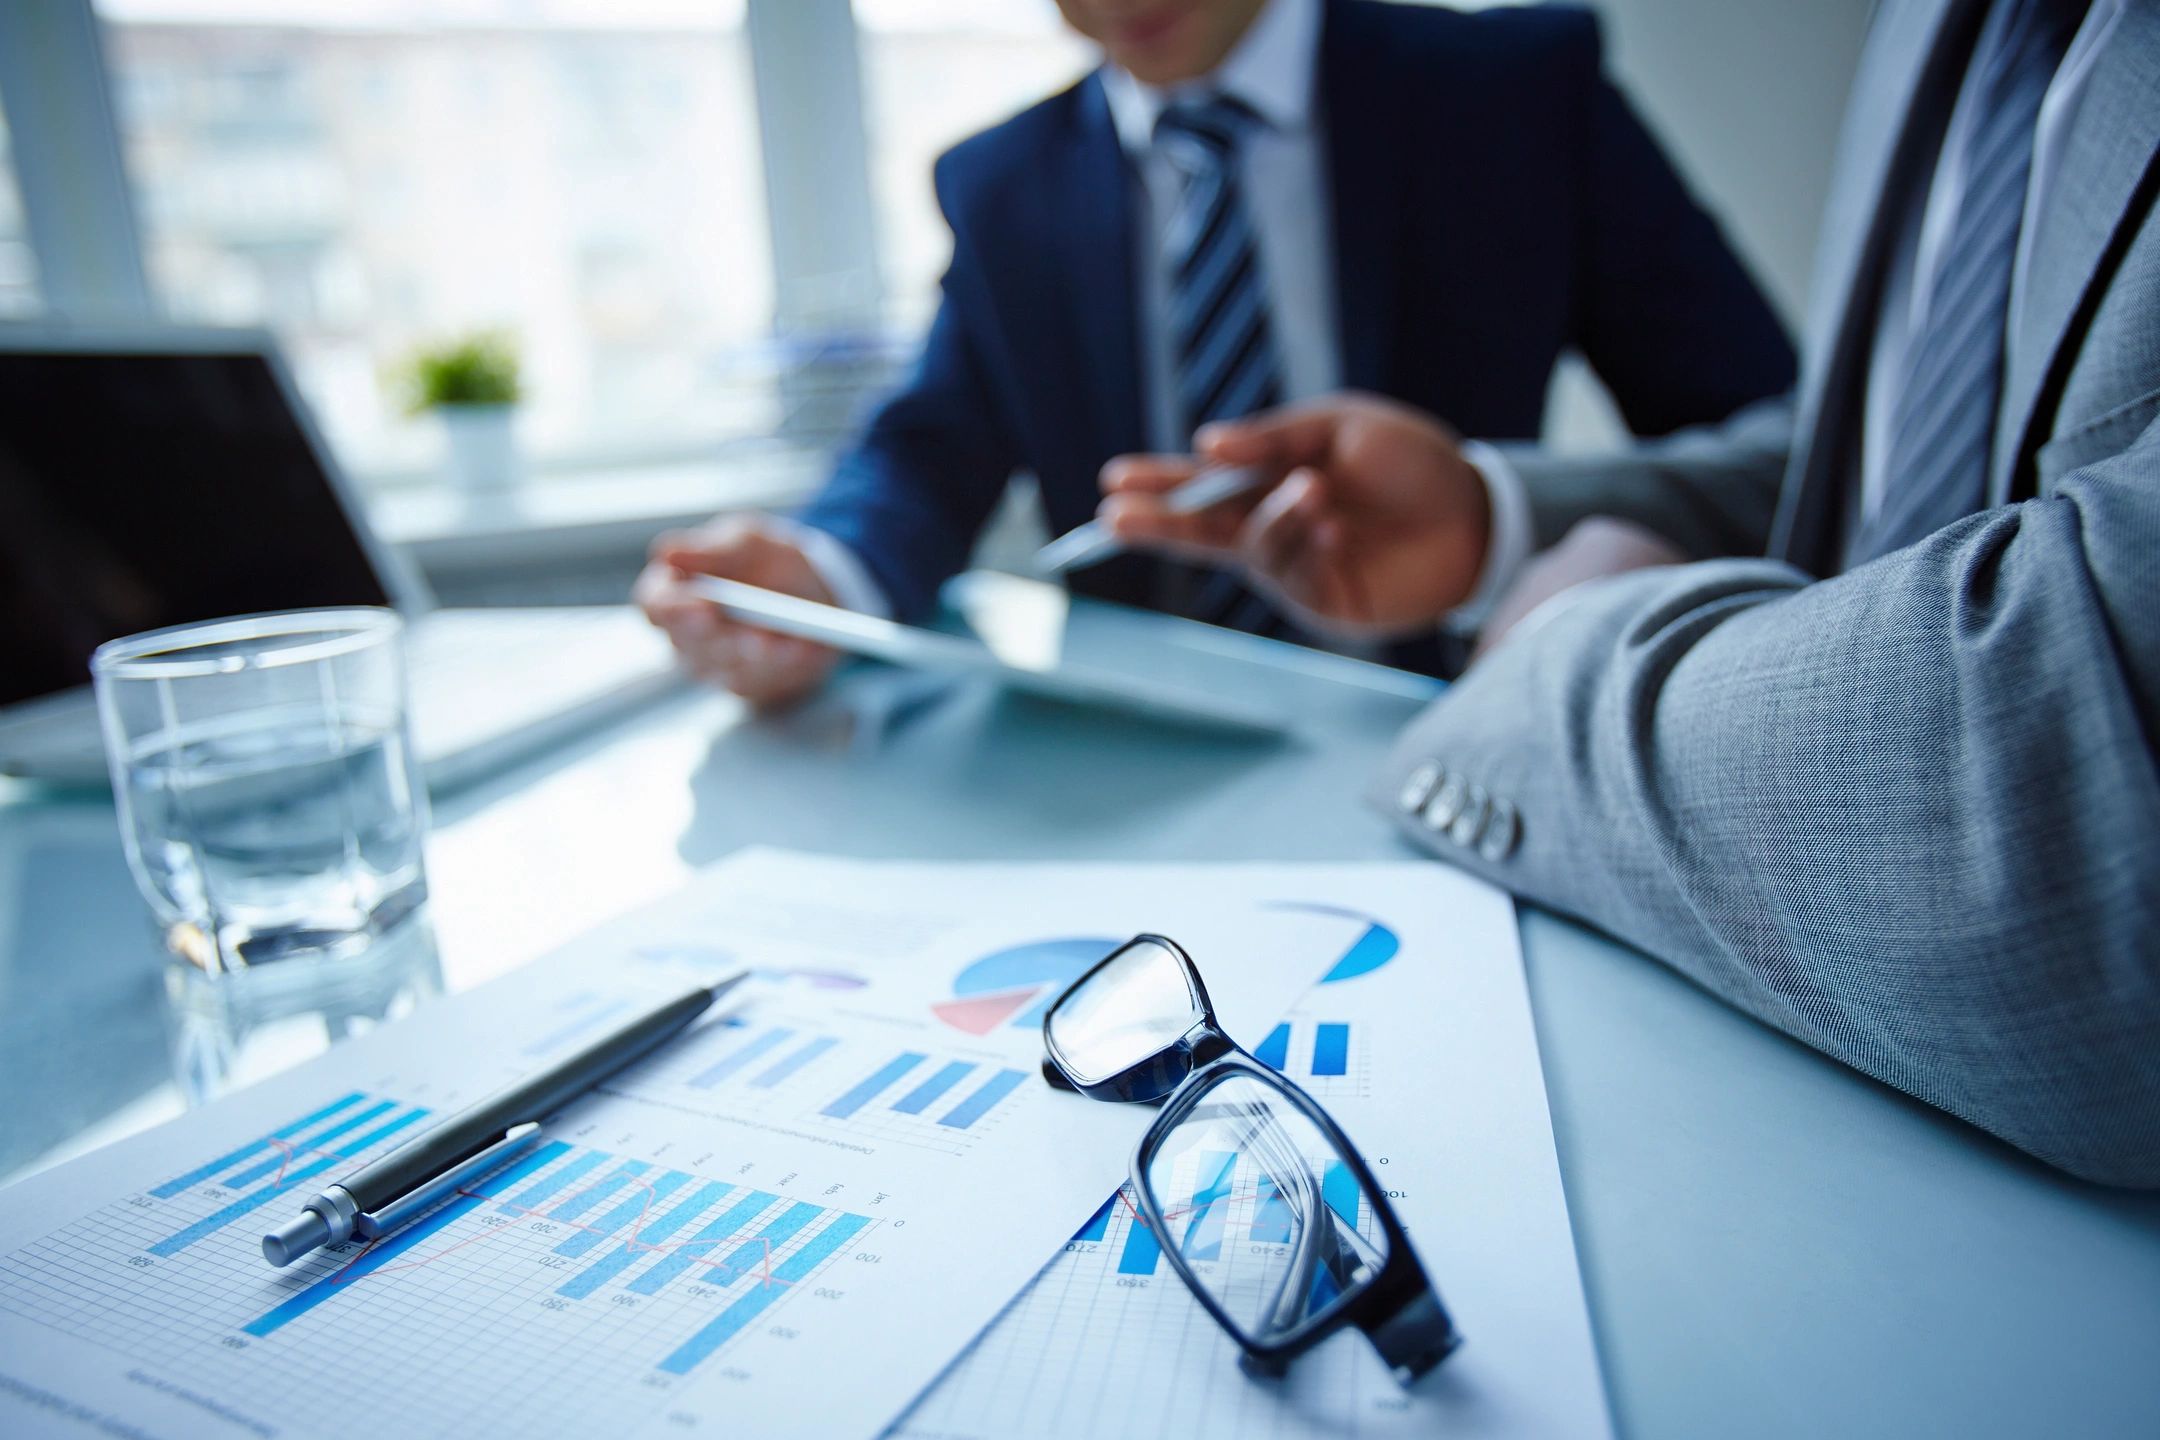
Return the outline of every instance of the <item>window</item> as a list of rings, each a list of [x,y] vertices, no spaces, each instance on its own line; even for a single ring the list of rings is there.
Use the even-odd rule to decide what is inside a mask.
[[[403,414],[394,377],[416,344],[475,329],[508,330],[522,351],[527,399],[520,420],[523,450],[537,469],[683,457],[774,424],[770,350],[772,274],[742,0],[99,0],[120,121],[153,289],[173,319],[271,326],[350,468],[377,484],[434,473],[437,430]]]
[[[864,84],[864,115],[888,315],[905,330],[926,324],[950,249],[950,237],[936,206],[930,178],[933,160],[949,146],[1068,86],[1099,62],[1095,49],[1065,27],[1052,0],[854,0]]]
[[[4,108],[0,108],[0,319],[20,318],[34,313],[41,307],[35,260],[28,238]]]

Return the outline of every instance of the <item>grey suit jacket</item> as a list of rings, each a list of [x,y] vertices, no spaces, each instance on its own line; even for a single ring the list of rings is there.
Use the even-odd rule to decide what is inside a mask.
[[[1934,130],[1922,123],[1958,67],[1942,37],[1966,0],[1884,0],[1855,85],[1823,234],[1802,381],[1795,395],[1613,462],[1518,455],[1542,543],[1589,514],[1617,514],[1660,529],[1703,562],[1603,581],[1477,668],[1408,729],[1373,794],[1415,842],[1636,944],[1752,1014],[2067,1171],[2112,1184],[2160,1187],[2160,301],[2160,0],[2130,0],[2069,131],[2054,205],[2038,220],[1998,425],[1990,507],[1873,564],[1834,574],[1841,491],[1854,447],[1876,250]]]

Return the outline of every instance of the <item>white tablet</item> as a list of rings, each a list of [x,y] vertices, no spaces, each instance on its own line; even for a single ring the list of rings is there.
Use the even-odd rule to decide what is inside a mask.
[[[1000,656],[979,641],[894,622],[738,582],[710,577],[693,577],[689,585],[734,617],[765,629],[813,640],[838,649],[926,671],[985,675],[1010,688],[1074,704],[1138,714],[1179,723],[1271,735],[1286,733],[1290,727],[1287,716],[1255,705],[1178,686],[1157,677],[1082,666],[1059,660],[1033,666]]]

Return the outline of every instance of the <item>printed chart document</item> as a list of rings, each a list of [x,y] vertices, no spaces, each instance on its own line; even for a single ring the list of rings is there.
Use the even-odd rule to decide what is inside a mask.
[[[1259,1185],[1241,1173],[1227,1195],[1194,1203],[1180,1232],[1161,1240],[1135,1221],[1129,1195],[1115,1196],[898,1428],[905,1440],[962,1440],[1023,1435],[1051,1440],[1116,1440],[1135,1435],[1233,1435],[1245,1440],[1369,1437],[1605,1436],[1611,1429],[1555,1157],[1511,902],[1488,886],[1435,865],[1375,867],[1311,888],[1314,909],[1356,920],[1360,937],[1284,1023],[1232,1035],[1313,1093],[1369,1160],[1467,1343],[1436,1372],[1407,1393],[1388,1375],[1361,1334],[1343,1334],[1296,1363],[1282,1381],[1249,1380],[1237,1367],[1237,1351],[1161,1257],[1165,1242],[1208,1265],[1236,1265],[1241,1249],[1276,1245]],[[1229,958],[1192,950],[1210,986]],[[1344,1212],[1356,1193],[1323,1184],[1323,1195]]]
[[[588,935],[501,982],[444,1002],[240,1095],[0,1193],[0,1434],[203,1436],[595,1434],[876,1436],[1018,1293],[1116,1182],[1151,1112],[1055,1092],[1039,1078],[1041,1010],[1069,980],[1138,930],[1162,931],[1192,947],[1232,1032],[1264,1035],[1310,985],[1364,943],[1357,868],[899,865],[752,852],[715,868],[676,896]],[[260,1258],[259,1237],[322,1187],[442,1116],[685,986],[743,968],[756,976],[701,1025],[550,1123],[544,1145],[379,1243],[341,1247],[275,1272]]]

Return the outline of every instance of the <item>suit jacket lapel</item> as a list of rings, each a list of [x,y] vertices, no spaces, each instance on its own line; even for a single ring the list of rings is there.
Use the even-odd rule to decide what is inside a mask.
[[[1989,505],[2005,503],[2031,434],[2042,390],[2069,359],[2068,339],[2075,319],[2100,282],[2105,255],[2160,145],[2160,2],[2130,0],[2099,56],[2068,132],[2046,206],[2029,241],[2027,281],[2013,333],[1989,479]]]
[[[1084,80],[1077,104],[1078,123],[1063,148],[1050,156],[1041,191],[1051,197],[1046,232],[1039,237],[1045,259],[1043,273],[1058,277],[1078,340],[1071,394],[1088,396],[1099,450],[1106,456],[1148,449],[1137,316],[1138,298],[1130,174],[1124,160],[1098,73]]]
[[[1838,468],[1852,457],[1842,438],[1855,433],[1857,403],[1871,338],[1883,250],[1909,196],[1913,170],[1929,173],[1916,152],[1949,110],[1963,69],[1949,41],[1980,6],[1980,0],[1910,0],[1881,7],[1855,77],[1822,224],[1804,343],[1807,364],[1799,392],[1795,450],[1772,533],[1770,552],[1820,571],[1840,511]]]
[[[1347,7],[1330,4],[1325,9],[1320,43],[1318,104],[1333,199],[1337,318],[1344,385],[1376,390],[1386,386],[1393,330],[1395,283],[1399,264],[1401,177],[1389,170],[1400,165],[1400,144],[1381,105],[1391,87],[1376,82],[1371,66],[1388,63],[1388,56],[1351,33],[1359,18]]]

